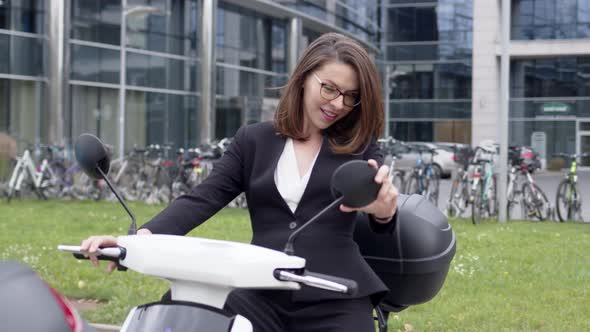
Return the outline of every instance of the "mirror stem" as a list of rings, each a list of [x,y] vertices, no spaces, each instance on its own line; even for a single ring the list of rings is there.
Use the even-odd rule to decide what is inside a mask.
[[[106,174],[102,171],[100,167],[96,167],[96,170],[100,173],[107,184],[118,200],[123,206],[126,211],[130,217],[132,221],[128,231],[128,235],[134,235],[137,233],[137,229],[136,220],[134,215],[130,210],[118,192],[112,185],[108,179]]]
[[[345,196],[341,196],[325,208],[304,224],[298,229],[293,232],[289,237],[284,249],[284,253],[290,256],[294,256],[294,241],[297,235],[305,228],[316,220],[327,211],[333,207],[341,203],[344,197]]]

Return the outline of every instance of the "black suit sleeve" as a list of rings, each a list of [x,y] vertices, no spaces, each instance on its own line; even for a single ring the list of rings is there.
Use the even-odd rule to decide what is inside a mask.
[[[377,233],[382,233],[391,232],[394,230],[397,219],[397,211],[389,222],[384,224],[377,222],[372,214],[368,214],[369,218],[369,226],[371,230]],[[376,160],[379,167],[383,165],[384,156],[382,151],[376,142],[372,142],[367,148],[364,155],[365,156],[365,160],[372,159]]]
[[[246,137],[246,127],[242,127],[237,132],[232,143],[220,159],[216,162],[210,175],[200,184],[194,187],[190,193],[179,197],[169,206],[140,228],[148,228],[153,234],[163,234],[184,235],[208,219],[225,206],[244,190],[244,158],[247,146]]]
[[[376,160],[379,167],[383,165],[384,160],[384,156],[382,151],[381,149],[376,142],[371,142],[373,143],[369,144],[365,150],[364,157],[365,160],[373,159]]]

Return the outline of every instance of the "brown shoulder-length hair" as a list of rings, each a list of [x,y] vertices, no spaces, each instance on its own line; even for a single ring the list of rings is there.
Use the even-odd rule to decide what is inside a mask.
[[[377,139],[383,131],[384,121],[381,80],[375,65],[364,48],[353,39],[337,33],[328,33],[321,36],[310,44],[304,52],[288,82],[285,86],[274,117],[274,125],[279,134],[298,140],[303,140],[307,139],[303,131],[304,114],[303,109],[303,85],[309,74],[326,63],[336,61],[347,64],[354,68],[359,81],[361,103],[354,108],[348,115],[327,128],[324,132],[328,137],[332,151],[338,154],[345,154],[358,153],[369,143]]]

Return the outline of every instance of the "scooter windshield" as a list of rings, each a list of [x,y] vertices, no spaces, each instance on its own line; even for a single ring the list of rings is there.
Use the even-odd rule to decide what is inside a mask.
[[[147,304],[136,307],[129,314],[120,332],[151,331],[171,332],[192,331],[230,331],[233,324],[234,317],[217,308],[185,302],[160,302]]]

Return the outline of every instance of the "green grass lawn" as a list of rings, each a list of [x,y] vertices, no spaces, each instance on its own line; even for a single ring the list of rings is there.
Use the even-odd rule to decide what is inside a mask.
[[[391,316],[389,331],[590,331],[590,225],[572,224],[513,222],[503,225],[492,223],[475,226],[464,220],[452,220],[452,224],[458,238],[457,252],[444,287],[436,298],[429,303],[412,307]],[[74,260],[71,255],[55,251],[57,244],[77,244],[91,234],[125,234],[128,226],[128,218],[118,204],[102,202],[16,201],[9,203],[0,202],[0,260],[19,260],[34,268],[47,281],[62,293],[73,298],[99,299],[104,303],[99,309],[83,313],[90,322],[121,324],[129,308],[138,304],[157,300],[167,288],[164,281],[151,279],[131,271],[108,276],[104,271],[104,265],[98,270],[85,261]],[[190,235],[247,242],[251,237],[248,213],[242,210],[226,209]],[[164,207],[130,204],[141,225]]]

